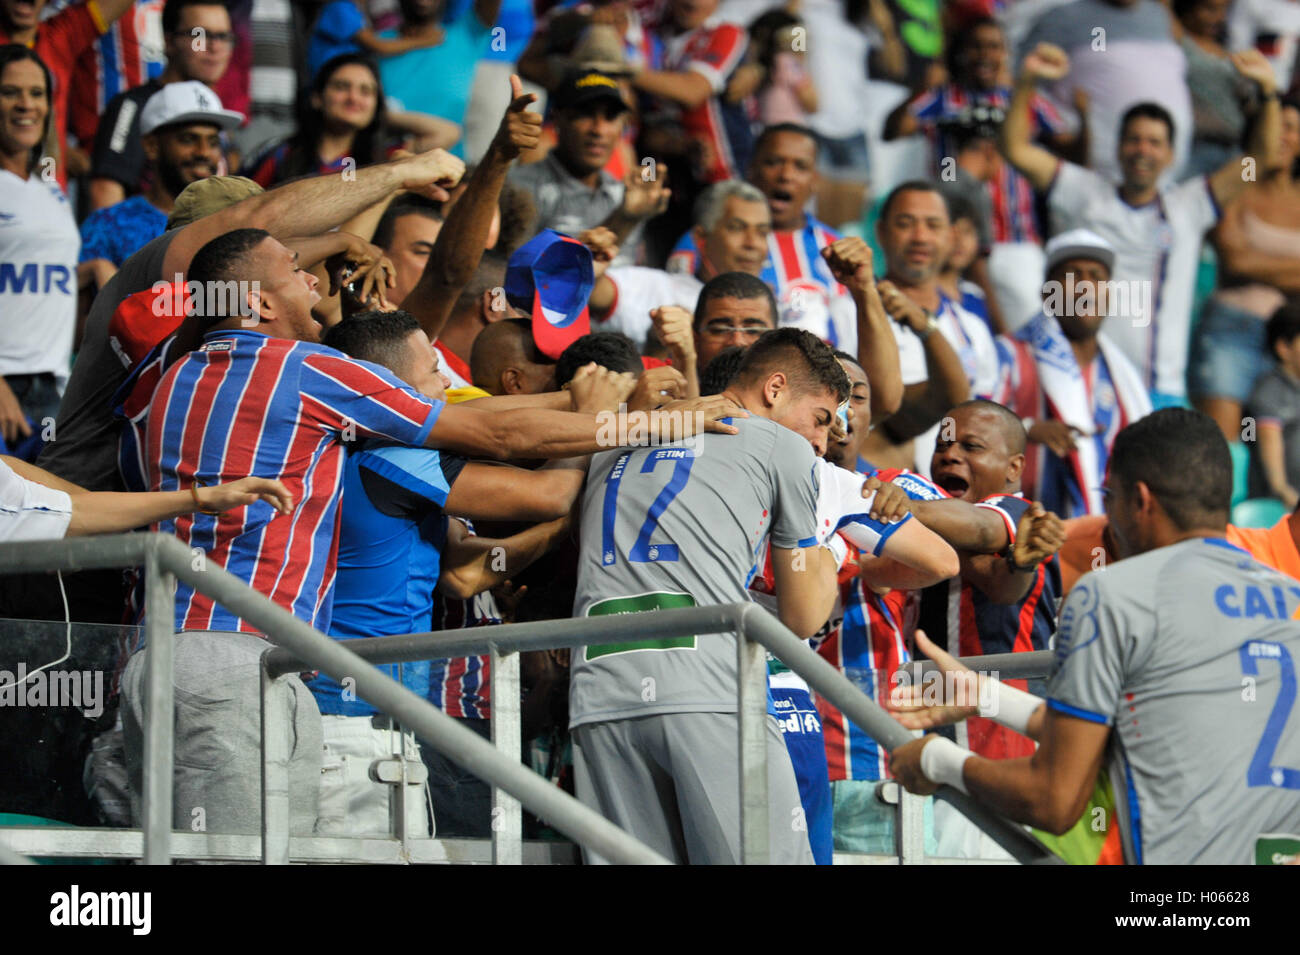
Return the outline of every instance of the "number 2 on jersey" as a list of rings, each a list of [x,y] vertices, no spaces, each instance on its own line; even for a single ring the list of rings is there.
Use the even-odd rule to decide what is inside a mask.
[[[651,545],[650,540],[668,506],[687,484],[695,458],[694,450],[679,448],[667,448],[652,452],[647,456],[640,469],[641,474],[652,473],[661,461],[674,461],[674,467],[667,483],[651,504],[637,537],[627,555],[631,562],[676,562],[679,558],[678,545],[669,543]],[[632,452],[625,452],[618,459],[607,477],[602,516],[602,564],[607,566],[616,563],[617,555],[614,533],[618,493],[625,469]]]
[[[1257,676],[1259,672],[1258,662],[1261,658],[1278,663],[1281,678],[1277,699],[1266,723],[1263,735],[1249,765],[1247,776],[1247,787],[1265,786],[1290,789],[1300,789],[1300,769],[1270,765],[1297,696],[1297,682],[1294,663],[1287,648],[1280,643],[1256,640],[1240,646],[1240,660],[1243,672],[1247,676]]]

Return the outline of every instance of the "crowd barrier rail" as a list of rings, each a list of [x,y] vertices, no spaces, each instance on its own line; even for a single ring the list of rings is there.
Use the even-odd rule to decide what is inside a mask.
[[[0,545],[0,575],[143,566],[145,579],[146,691],[141,829],[0,828],[0,862],[15,861],[14,856],[136,858],[147,864],[168,864],[175,858],[212,861],[429,863],[442,862],[544,863],[573,861],[571,845],[522,840],[522,807],[577,843],[612,863],[660,865],[669,861],[520,763],[519,651],[696,635],[723,640],[736,633],[738,665],[741,861],[753,865],[769,861],[765,730],[768,650],[891,752],[914,736],[759,605],[745,603],[340,641],[321,634],[169,534],[132,534]],[[408,763],[400,759],[392,838],[325,837],[291,834],[287,761],[288,717],[269,704],[275,681],[308,669],[353,681],[356,695],[493,787],[492,840],[420,838],[405,830]],[[271,641],[262,659],[262,807],[260,836],[172,831],[174,590],[179,579],[261,630]],[[485,740],[377,669],[374,665],[482,654],[491,658],[492,742]],[[935,797],[949,802],[1020,863],[1053,864],[1061,861],[1028,833],[958,791],[943,786]],[[884,783],[880,796],[898,806],[897,857],[871,857],[867,862],[944,862],[925,858],[920,799]],[[1036,659],[1016,675],[1044,675],[1043,655],[1015,654]],[[988,657],[967,660],[987,670]]]

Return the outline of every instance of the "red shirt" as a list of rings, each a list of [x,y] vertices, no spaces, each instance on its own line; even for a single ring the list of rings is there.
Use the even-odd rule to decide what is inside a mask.
[[[66,136],[68,125],[69,94],[72,87],[72,77],[79,60],[108,27],[95,0],[71,7],[38,25],[35,41],[30,45],[49,70],[53,84],[51,95],[58,140],[59,156],[55,166],[55,173],[60,186],[67,190],[66,158],[67,154]],[[13,42],[7,34],[0,29],[0,44]]]

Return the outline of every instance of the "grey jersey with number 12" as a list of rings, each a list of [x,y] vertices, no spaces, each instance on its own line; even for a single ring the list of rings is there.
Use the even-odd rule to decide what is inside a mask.
[[[1253,862],[1258,838],[1265,833],[1300,833],[1300,713],[1296,713],[1296,661],[1300,656],[1300,622],[1291,619],[1300,603],[1300,582],[1263,565],[1222,538],[1197,538],[1136,556],[1080,578],[1065,603],[1056,640],[1056,665],[1048,690],[1048,706],[1059,713],[1112,726],[1110,775],[1127,861],[1160,864]]]
[[[704,434],[688,443],[604,452],[593,457],[584,494],[575,617],[749,601],[747,586],[755,573],[756,554],[765,539],[781,549],[816,545],[818,486],[814,453],[807,439],[762,417],[738,419],[739,435]],[[671,712],[733,712],[737,709],[735,639],[700,635],[655,642],[655,646],[596,645],[575,649],[571,674],[571,725]]]

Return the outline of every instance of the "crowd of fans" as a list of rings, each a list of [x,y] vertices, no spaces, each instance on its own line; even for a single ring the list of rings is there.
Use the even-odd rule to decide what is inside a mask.
[[[1290,513],[1300,502],[1300,146],[1299,5],[1287,0],[954,0],[928,15],[891,0],[294,0],[0,0],[0,424],[9,540],[151,526],[174,535],[309,624],[339,639],[757,599],[876,700],[911,656],[1036,651],[1051,646],[1062,599],[1079,575],[1135,550],[1111,536],[1106,485],[1119,435],[1160,409],[1195,407],[1168,428],[1214,423],[1230,450],[1229,488],[1251,527],[1232,539],[1288,574],[1300,571]],[[525,655],[524,758],[665,854],[694,862],[737,858],[734,650],[685,665],[616,646]],[[341,834],[388,831],[391,786],[373,781],[371,763],[399,754],[430,769],[409,800],[411,831],[483,837],[491,828],[488,785],[407,736],[331,676],[280,681],[294,733],[290,763],[295,831]],[[260,633],[184,583],[176,594],[177,828],[189,829],[197,806],[211,831],[258,831]],[[775,858],[829,863],[831,851],[892,852],[893,812],[874,791],[892,773],[887,751],[773,659],[770,692],[788,760],[772,782]],[[89,779],[102,822],[138,825],[145,669],[138,645],[121,670],[119,718],[102,729]],[[5,617],[63,618],[108,623],[134,623],[142,602],[130,572],[8,579],[0,603]],[[381,668],[482,736],[492,719],[486,656]],[[973,713],[948,733],[957,745],[998,760],[1032,755],[1036,732]],[[995,857],[1003,851],[945,803],[935,803],[928,848],[944,856]],[[1142,857],[1115,831],[1083,861]],[[644,444],[692,448],[655,474]]]

